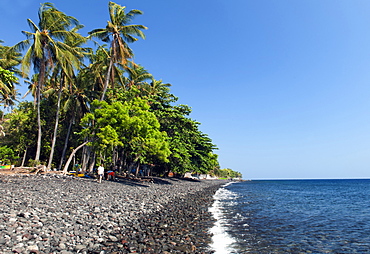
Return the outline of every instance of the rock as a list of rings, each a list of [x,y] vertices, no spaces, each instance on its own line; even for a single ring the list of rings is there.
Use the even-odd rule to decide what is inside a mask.
[[[57,246],[59,246],[59,248],[63,250],[66,249],[66,245],[63,243],[61,243]]]
[[[22,253],[24,250],[24,248],[15,248],[11,251],[14,253]]]
[[[102,238],[98,238],[97,240],[99,243],[104,242],[104,239]]]
[[[9,221],[11,223],[13,223],[17,221],[17,218],[10,218]]]
[[[30,251],[35,252],[36,250],[36,253],[39,249],[40,248],[36,245],[31,245],[27,247],[27,250]]]
[[[118,241],[117,237],[113,236],[114,235],[110,235],[108,236],[111,241],[116,242]]]
[[[75,248],[77,250],[82,250],[88,248],[86,246],[81,244],[77,244]]]
[[[72,254],[74,253],[69,251],[63,250],[59,253],[62,254]]]
[[[81,179],[67,176],[31,175],[26,177],[7,177],[7,180],[2,182],[2,197],[4,206],[0,206],[0,232],[3,237],[0,238],[0,253],[9,253],[13,250],[17,253],[23,253],[33,246],[38,253],[127,253],[131,252],[142,253],[179,253],[185,251],[193,254],[195,245],[197,253],[211,253],[206,249],[211,238],[207,230],[212,226],[213,220],[207,209],[212,205],[212,196],[223,182],[211,181],[189,181],[178,179],[167,179],[153,178],[154,183],[138,182],[122,179],[117,182],[105,182],[99,185],[91,179]],[[14,246],[15,241],[18,245]]]

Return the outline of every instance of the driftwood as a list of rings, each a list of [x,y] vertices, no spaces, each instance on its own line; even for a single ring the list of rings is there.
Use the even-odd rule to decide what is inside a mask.
[[[62,172],[54,171],[47,171],[46,166],[42,165],[37,165],[39,166],[31,167],[26,167],[18,166],[20,167],[15,167],[9,170],[6,170],[0,171],[0,173],[11,174],[39,174],[52,173],[57,174],[55,173],[60,173]]]

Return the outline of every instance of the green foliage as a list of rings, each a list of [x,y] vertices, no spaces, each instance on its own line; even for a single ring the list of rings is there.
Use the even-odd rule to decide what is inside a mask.
[[[110,42],[110,59],[100,100],[104,100],[106,91],[114,70],[120,65],[127,68],[128,59],[133,58],[133,53],[131,49],[128,45],[128,43],[132,43],[138,40],[137,37],[145,39],[145,35],[142,30],[148,29],[144,25],[131,24],[131,23],[135,16],[143,14],[140,10],[132,10],[126,13],[126,7],[109,1],[108,8],[109,6],[110,21],[107,22],[106,28],[100,29],[95,29],[89,32],[90,36],[98,38],[105,42]],[[111,84],[112,89],[115,84]]]
[[[109,1],[109,20],[105,28],[91,30],[89,38],[95,37],[110,44],[98,46],[95,50],[82,47],[87,39],[77,32],[82,27],[76,18],[69,16],[58,10],[50,3],[44,3],[39,10],[39,24],[27,19],[31,32],[23,32],[27,39],[11,47],[0,46],[0,80],[3,99],[9,104],[16,96],[14,85],[18,81],[15,75],[21,74],[15,67],[19,64],[20,51],[24,50],[21,68],[25,77],[32,65],[35,73],[28,88],[34,97],[34,102],[21,102],[16,109],[5,117],[4,130],[7,135],[0,140],[0,147],[10,146],[17,156],[25,155],[26,161],[33,163],[32,155],[38,163],[46,161],[50,151],[48,166],[63,158],[53,159],[53,150],[57,154],[70,153],[83,142],[90,141],[84,152],[76,152],[75,157],[87,156],[79,161],[90,160],[94,163],[96,158],[112,163],[123,161],[126,169],[146,164],[155,165],[156,170],[163,174],[170,171],[180,174],[188,172],[199,173],[217,172],[219,168],[217,156],[214,152],[216,148],[211,139],[199,130],[199,123],[190,118],[191,108],[185,105],[175,105],[177,97],[170,93],[170,84],[157,80],[143,67],[132,62],[133,53],[127,44],[146,37],[143,32],[147,28],[142,25],[132,24],[133,17],[143,14],[138,10],[127,11],[125,7]],[[85,67],[84,58],[87,54],[91,63]],[[220,172],[228,177],[236,174]]]
[[[134,98],[133,100],[123,102],[117,101],[110,104],[108,102],[95,100],[91,103],[93,108],[92,112],[85,115],[81,122],[83,129],[81,133],[83,136],[91,140],[91,144],[95,149],[101,153],[105,153],[115,147],[119,147],[123,148],[129,158],[133,161],[144,163],[150,163],[151,155],[162,161],[166,162],[170,152],[168,145],[166,133],[159,131],[159,123],[154,114],[149,111],[149,107],[146,100],[139,98]]]
[[[165,164],[161,164],[161,167],[176,173],[183,174],[187,172],[202,173],[206,173],[213,169],[217,163],[215,163],[213,151],[215,148],[208,136],[201,132],[198,127],[199,123],[186,116],[192,111],[188,106],[184,105],[174,106],[165,103],[160,107],[156,106],[156,110],[153,111],[157,116],[161,125],[161,130],[166,132],[169,138],[171,154],[169,158],[169,162]]]
[[[20,159],[18,158],[20,157],[16,156],[15,151],[11,148],[7,146],[0,146],[0,160],[2,164],[13,165],[15,164],[16,160]]]
[[[21,102],[15,110],[10,114],[5,115],[4,130],[7,135],[1,140],[1,144],[6,144],[12,147],[19,154],[23,153],[24,150],[28,147],[32,147],[36,146],[37,129],[36,120],[36,112],[34,107],[31,102]]]
[[[228,168],[224,169],[215,169],[212,174],[220,178],[228,178],[226,179],[233,178],[242,178],[242,174],[240,172],[234,171]]]
[[[13,112],[5,115],[3,125],[6,136],[0,139],[0,145],[7,145],[13,148],[18,156],[22,157],[27,149],[26,160],[27,161],[35,155],[37,142],[37,112],[32,102],[21,102],[17,108],[13,109]],[[42,145],[42,152],[39,161],[43,162],[47,161],[48,155],[50,151],[50,140],[48,137],[52,136],[54,119],[56,107],[55,106],[55,101],[51,98],[43,100],[41,104],[41,113],[42,117],[41,121],[44,132],[45,133]],[[60,130],[57,134],[61,137],[65,137],[68,125],[69,125],[69,119],[68,115],[62,114],[62,120],[60,124]],[[57,153],[61,154],[64,144],[63,140],[57,144]],[[73,141],[69,144],[72,146],[78,145],[79,140],[74,134]],[[59,161],[60,157],[56,159]]]
[[[18,78],[14,76],[14,72],[7,70],[3,69],[0,65],[0,99],[4,106],[13,106],[16,100],[17,93],[16,92],[15,88],[15,84],[18,83]]]
[[[43,165],[42,164],[40,161],[36,160],[30,159],[28,165],[28,166],[33,167],[35,167],[39,165]]]
[[[14,73],[8,70],[4,70],[1,66],[0,69],[0,83],[5,84],[9,84],[18,82],[18,78],[14,76]]]

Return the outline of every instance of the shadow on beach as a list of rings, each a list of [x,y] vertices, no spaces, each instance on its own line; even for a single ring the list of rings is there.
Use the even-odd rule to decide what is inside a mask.
[[[150,187],[151,184],[162,185],[172,185],[174,181],[175,182],[183,181],[194,182],[201,182],[201,181],[197,179],[185,178],[174,178],[176,177],[171,178],[151,177],[130,178],[126,177],[120,177],[118,176],[114,182],[130,186],[146,187]]]

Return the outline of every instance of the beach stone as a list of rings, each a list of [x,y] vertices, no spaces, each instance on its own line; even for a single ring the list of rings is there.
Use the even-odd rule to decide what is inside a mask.
[[[13,249],[12,252],[15,253],[23,253],[25,249],[23,248],[17,247]]]
[[[207,230],[213,226],[213,219],[207,208],[212,205],[214,193],[225,181],[191,181],[183,179],[175,179],[153,178],[153,183],[135,182],[131,180],[119,179],[115,182],[105,180],[103,184],[98,184],[91,179],[85,179],[63,176],[44,175],[40,176],[31,175],[16,177],[6,176],[6,181],[2,181],[2,191],[5,206],[0,208],[0,245],[0,253],[9,253],[13,250],[20,253],[31,250],[31,246],[36,246],[39,253],[128,253],[132,252],[141,253],[183,253],[195,253],[193,246],[197,246],[196,253],[213,253],[207,249],[211,236]],[[0,174],[0,181],[5,179]],[[15,242],[23,245],[14,246]]]
[[[97,241],[100,243],[106,241],[102,238],[98,238]]]
[[[65,250],[63,250],[59,253],[62,254],[73,254],[73,252]]]
[[[66,246],[63,242],[58,245],[60,249],[64,250],[65,248],[66,250]]]
[[[118,241],[117,237],[113,236],[114,235],[110,235],[108,236],[111,241],[116,242]]]
[[[81,244],[77,244],[75,248],[76,250],[80,250],[88,248],[86,246]]]
[[[17,220],[17,218],[10,218],[9,221],[11,223],[18,221]]]

